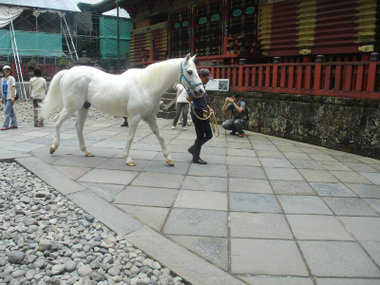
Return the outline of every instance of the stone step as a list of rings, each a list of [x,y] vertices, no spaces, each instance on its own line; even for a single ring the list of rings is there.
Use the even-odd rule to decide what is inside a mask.
[[[173,119],[175,116],[176,111],[175,108],[176,96],[176,92],[172,89],[171,88],[162,94],[161,99],[164,102],[160,105],[160,109],[158,115],[157,113],[157,117],[162,118],[169,119]]]
[[[176,113],[175,109],[174,111],[169,111],[159,110],[157,114],[157,118],[172,119],[174,119]]]

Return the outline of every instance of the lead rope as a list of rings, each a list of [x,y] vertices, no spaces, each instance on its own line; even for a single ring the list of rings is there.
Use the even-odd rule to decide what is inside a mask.
[[[210,119],[211,127],[213,132],[216,137],[219,137],[220,134],[217,122],[216,117],[214,112],[210,112],[208,116],[204,118],[199,117],[196,113],[194,109],[192,104],[189,105],[191,105],[191,109],[193,113],[196,117],[197,118],[201,120],[206,120]]]

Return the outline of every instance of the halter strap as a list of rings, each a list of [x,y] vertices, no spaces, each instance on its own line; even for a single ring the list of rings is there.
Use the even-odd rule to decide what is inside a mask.
[[[182,58],[180,68],[180,72],[179,83],[181,84],[183,83],[181,83],[182,79],[186,79],[185,80],[188,84],[189,86],[187,91],[190,92],[190,88],[195,89],[193,88],[200,85],[203,83],[191,83],[188,79],[184,73],[183,68],[183,60]]]

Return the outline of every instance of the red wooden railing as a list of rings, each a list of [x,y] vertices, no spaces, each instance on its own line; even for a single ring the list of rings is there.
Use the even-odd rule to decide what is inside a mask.
[[[230,90],[235,91],[251,91],[294,94],[305,95],[312,95],[336,97],[370,99],[380,99],[380,61],[358,61],[356,62],[333,62],[283,63],[235,65],[202,66],[210,69],[214,78],[225,79],[229,79],[230,83]],[[58,71],[57,65],[42,65],[43,76],[54,76]],[[22,68],[24,77],[28,76],[28,68],[23,65]],[[119,74],[125,70],[109,72],[115,74]],[[15,70],[14,64],[11,70]]]
[[[59,71],[57,65],[49,64],[51,65],[43,65],[39,66],[41,67],[43,76],[54,76]],[[27,77],[29,74],[29,70],[27,66],[22,64],[21,67],[23,77]],[[17,74],[16,73],[16,66],[13,62],[12,65],[11,63],[13,72],[14,71],[13,75]]]
[[[380,99],[380,62],[376,61],[365,61],[363,62],[351,62],[297,63],[284,63],[241,65],[208,66],[214,78],[225,79],[229,79],[230,83],[230,90],[239,91],[253,91],[296,94],[305,95],[307,94],[337,97],[371,99]]]

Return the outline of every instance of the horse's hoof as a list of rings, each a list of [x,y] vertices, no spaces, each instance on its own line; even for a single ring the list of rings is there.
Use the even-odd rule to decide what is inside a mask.
[[[56,150],[53,146],[50,148],[50,154],[53,154]]]
[[[174,166],[175,164],[176,163],[172,160],[166,160],[166,163],[170,166]]]
[[[88,152],[84,155],[87,157],[95,157],[95,156],[92,152]]]
[[[129,161],[125,163],[129,166],[134,166],[137,164],[133,161]]]

